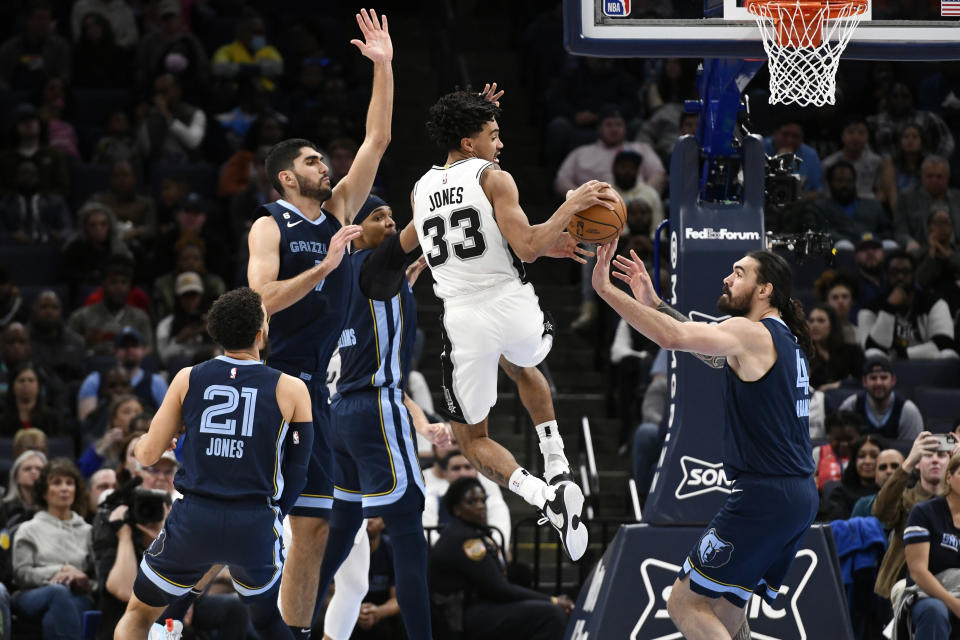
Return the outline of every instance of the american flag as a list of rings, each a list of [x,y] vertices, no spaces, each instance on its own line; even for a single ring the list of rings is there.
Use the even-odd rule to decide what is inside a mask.
[[[960,17],[960,0],[941,0],[941,16],[956,16]]]

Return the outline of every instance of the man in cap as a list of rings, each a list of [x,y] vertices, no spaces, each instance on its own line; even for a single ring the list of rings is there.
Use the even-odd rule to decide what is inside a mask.
[[[167,390],[167,383],[157,374],[144,371],[141,366],[145,351],[144,336],[134,327],[124,326],[114,339],[114,353],[117,366],[127,373],[134,393],[146,407],[159,407]],[[96,409],[102,377],[100,371],[93,371],[85,378],[78,391],[77,418],[81,422]]]
[[[862,379],[863,390],[849,397],[841,403],[839,410],[855,412],[863,421],[862,435],[877,433],[891,439],[914,440],[923,429],[923,419],[916,405],[910,400],[895,393],[896,379],[889,357],[882,354],[874,354],[867,358],[864,365]]]
[[[885,254],[883,245],[879,238],[870,233],[864,233],[855,245],[855,252],[854,256],[857,269],[856,277],[859,296],[859,305],[864,306],[869,305],[883,293],[884,289],[883,266]]]
[[[171,362],[178,359],[182,364],[189,364],[198,350],[203,349],[212,344],[206,331],[206,321],[204,299],[204,285],[201,277],[197,272],[188,271],[178,275],[174,283],[175,309],[160,321],[157,327],[157,352],[163,362],[172,370],[178,370]]]

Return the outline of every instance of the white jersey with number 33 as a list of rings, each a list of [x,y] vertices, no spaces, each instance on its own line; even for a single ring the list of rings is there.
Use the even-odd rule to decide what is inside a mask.
[[[467,294],[474,294],[506,283],[524,279],[523,263],[514,255],[496,223],[492,206],[482,189],[480,179],[485,170],[498,170],[493,163],[472,157],[446,166],[433,166],[413,187],[413,216],[420,243],[434,278],[436,295],[444,300]]]

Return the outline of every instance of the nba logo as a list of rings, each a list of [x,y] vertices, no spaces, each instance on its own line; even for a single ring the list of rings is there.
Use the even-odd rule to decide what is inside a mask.
[[[298,431],[294,431],[292,435],[292,440],[295,445],[299,444],[300,440],[300,439]]]
[[[602,0],[603,14],[609,17],[626,17],[630,14],[631,6],[630,8],[631,0]]]
[[[232,379],[236,379],[237,372],[237,368],[233,367],[230,371],[230,378]]]

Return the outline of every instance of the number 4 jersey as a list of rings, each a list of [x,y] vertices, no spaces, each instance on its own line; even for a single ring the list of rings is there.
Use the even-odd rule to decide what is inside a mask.
[[[519,279],[525,282],[523,263],[514,255],[496,222],[493,209],[481,186],[481,177],[486,170],[498,170],[493,163],[475,158],[461,160],[447,166],[433,166],[416,184],[413,191],[414,221],[420,242],[434,278],[436,295],[444,300],[467,294],[471,294]]]
[[[176,488],[184,494],[194,494],[229,500],[264,496],[278,501],[284,488],[283,463],[289,440],[299,444],[299,435],[290,430],[281,413],[276,397],[276,389],[281,372],[255,361],[241,360],[221,356],[193,367],[190,372],[189,385],[182,404],[184,425],[183,464],[175,479]]]

